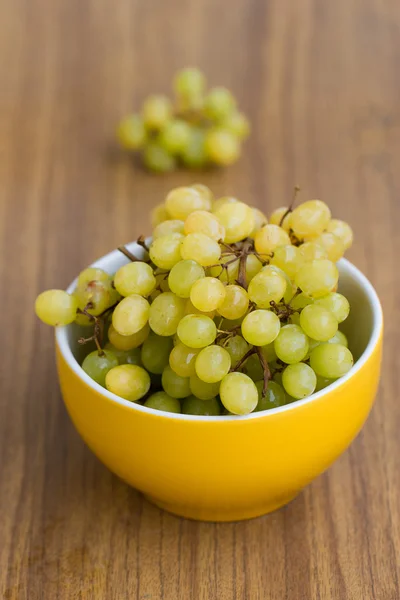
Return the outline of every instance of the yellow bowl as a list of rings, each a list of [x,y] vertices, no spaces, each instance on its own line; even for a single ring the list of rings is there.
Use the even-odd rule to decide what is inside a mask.
[[[272,511],[288,503],[309,483],[331,465],[349,445],[361,429],[373,404],[380,373],[383,321],[381,307],[375,291],[367,279],[349,261],[341,260],[339,264],[340,274],[340,290],[350,299],[352,310],[345,327],[357,362],[348,374],[325,389],[305,399],[280,408],[244,416],[207,417],[169,414],[149,409],[122,399],[102,388],[86,375],[76,360],[78,353],[75,325],[56,330],[57,363],[63,397],[72,421],[87,445],[108,468],[125,481],[145,494],[153,503],[175,514],[190,518],[211,521],[232,521],[252,518]],[[111,273],[127,261],[119,252],[113,252],[94,264]],[[130,249],[137,254],[141,249],[132,243]]]

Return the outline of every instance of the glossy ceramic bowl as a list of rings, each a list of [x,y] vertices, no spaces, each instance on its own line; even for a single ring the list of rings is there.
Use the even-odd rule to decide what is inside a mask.
[[[74,425],[91,450],[114,473],[147,496],[153,503],[175,514],[194,519],[213,521],[231,521],[252,518],[275,510],[291,501],[304,487],[325,470],[344,452],[363,426],[374,400],[380,372],[383,321],[380,303],[372,286],[359,270],[346,260],[339,262],[340,276],[340,290],[349,298],[352,309],[345,328],[357,363],[348,374],[327,388],[305,399],[283,407],[244,416],[206,417],[170,414],[149,409],[122,399],[98,385],[85,374],[77,361],[79,354],[75,325],[56,329],[56,346],[59,377],[64,400]],[[127,260],[117,250],[94,263],[112,274]],[[135,243],[128,247],[137,254],[142,250]]]

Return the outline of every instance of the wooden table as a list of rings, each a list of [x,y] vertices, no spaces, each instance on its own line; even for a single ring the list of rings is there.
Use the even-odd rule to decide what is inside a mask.
[[[398,274],[400,251],[400,101],[400,3],[388,0],[234,0],[228,1],[130,0],[15,0],[4,3],[0,25],[0,191],[2,340],[0,418],[0,597],[9,600],[193,600],[398,600],[400,596],[400,446]],[[54,362],[52,331],[35,320],[32,307],[37,292],[49,287],[65,287],[82,267],[119,244],[149,231],[147,210],[162,200],[169,188],[198,179],[210,185],[217,195],[233,194],[268,211],[289,201],[295,183],[302,185],[301,198],[320,197],[355,228],[356,244],[348,255],[372,280],[384,303],[387,330],[382,382],[375,407],[363,432],[345,455],[286,509],[256,521],[233,524],[205,524],[181,520],[156,509],[105,469],[83,444],[71,424],[60,398]],[[115,123],[120,116],[136,107],[150,91],[168,91],[173,72],[189,63],[204,68],[211,84],[224,84],[234,90],[253,123],[253,134],[239,163],[233,168],[201,174],[181,172],[159,177],[148,175],[111,150]]]

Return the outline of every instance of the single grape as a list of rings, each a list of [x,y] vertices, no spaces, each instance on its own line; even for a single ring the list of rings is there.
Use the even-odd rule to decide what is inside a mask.
[[[339,237],[332,233],[328,232],[322,232],[319,236],[315,238],[314,242],[325,249],[327,256],[327,258],[333,262],[335,262],[342,258],[345,252],[345,247],[343,241]]]
[[[335,234],[339,238],[341,239],[344,245],[345,250],[351,247],[353,240],[353,234],[352,230],[349,225],[345,222],[337,219],[333,219],[329,221],[329,222],[326,228],[327,232]]]
[[[323,307],[316,304],[308,305],[300,312],[300,325],[304,332],[310,337],[318,341],[327,341],[337,332],[338,326],[338,322],[332,312]]]
[[[184,223],[182,220],[172,219],[168,219],[158,224],[154,229],[152,237],[154,240],[160,237],[173,233],[177,233],[184,234]]]
[[[164,391],[171,396],[175,398],[183,398],[190,395],[189,378],[187,377],[181,377],[174,372],[168,364],[164,369],[162,375],[162,384]]]
[[[189,377],[195,374],[195,364],[196,358],[199,352],[199,349],[190,348],[178,341],[172,350],[169,356],[169,364],[170,366],[176,374],[182,377]]]
[[[274,265],[282,269],[292,280],[304,261],[302,256],[298,248],[292,245],[284,245],[275,249],[273,258],[271,260],[271,265]]]
[[[141,360],[147,371],[156,374],[162,374],[163,370],[169,363],[169,356],[173,346],[172,337],[159,336],[153,333],[152,332],[144,342],[141,351]]]
[[[194,283],[200,279],[205,277],[205,272],[203,267],[193,260],[180,260],[171,270],[168,277],[168,283],[171,290],[173,292],[178,296],[182,298],[189,298],[191,289]]]
[[[270,267],[265,267],[251,280],[248,289],[248,295],[251,301],[255,303],[260,308],[270,308],[270,303],[273,302],[279,303],[284,296],[287,285],[286,279]]]
[[[301,238],[311,235],[312,236],[321,234],[328,225],[331,215],[329,207],[323,202],[319,200],[311,200],[303,203],[294,209],[291,215],[290,223],[295,235]]]
[[[89,267],[80,272],[77,282],[77,287],[83,288],[91,282],[95,281],[104,282],[109,282],[110,278],[110,275],[102,269],[94,267]]]
[[[222,118],[221,125],[224,130],[228,131],[234,135],[240,140],[244,140],[249,136],[250,132],[250,123],[246,116],[240,112],[234,111]]]
[[[255,234],[264,226],[268,223],[268,220],[266,216],[257,208],[253,207],[251,208],[254,218],[254,227],[250,235],[250,237],[254,238]]]
[[[288,207],[281,207],[274,210],[269,219],[270,224],[273,224],[282,227],[288,233],[290,229],[290,222],[291,212],[288,212]]]
[[[269,271],[271,270],[275,272],[285,279],[286,283],[286,289],[282,299],[289,304],[296,292],[297,288],[292,282],[290,278],[287,273],[275,265],[270,264],[262,267],[261,271]]]
[[[314,298],[316,298],[324,296],[333,290],[337,285],[339,274],[336,265],[330,261],[325,259],[321,259],[319,260],[314,260],[301,266],[295,277],[295,283],[304,293]]]
[[[153,228],[154,228],[161,223],[169,219],[169,215],[168,214],[164,203],[163,203],[154,207],[151,211],[151,223]]]
[[[241,202],[226,202],[217,209],[213,208],[214,214],[225,229],[225,236],[224,241],[229,244],[238,242],[249,236],[253,230],[255,225],[255,219],[251,207]]]
[[[214,345],[210,345],[200,351],[196,358],[195,365],[195,370],[198,377],[203,381],[210,383],[215,383],[222,380],[229,371],[231,366],[231,360],[229,352],[220,346]]]
[[[282,373],[282,383],[285,390],[290,396],[297,399],[301,399],[306,397],[313,393],[316,387],[316,382],[317,380],[316,375],[313,369],[305,363],[299,362],[299,363],[288,365]]]
[[[132,114],[121,120],[117,129],[117,138],[122,147],[128,150],[138,150],[144,145],[147,136],[146,131],[142,117],[136,114]]]
[[[141,359],[141,352],[140,348],[135,348],[128,350],[121,350],[112,345],[110,342],[107,342],[104,348],[105,351],[111,351],[117,358],[119,364],[132,364],[142,366]]]
[[[340,377],[347,373],[350,370],[354,363],[353,357],[349,349],[342,344],[328,343],[318,345],[311,353],[310,356],[310,365],[318,375],[330,379],[335,379]]]
[[[291,308],[296,309],[302,309],[307,306],[313,304],[314,302],[313,298],[312,298],[301,292],[302,293],[296,295],[291,299],[290,304]]]
[[[171,190],[166,197],[165,204],[170,218],[185,221],[188,216],[193,212],[199,210],[205,210],[205,205],[206,201],[200,192],[192,187],[179,187]]]
[[[142,115],[145,126],[150,129],[158,130],[164,127],[170,119],[172,114],[172,103],[168,97],[161,95],[150,95],[145,101],[142,108]]]
[[[255,383],[257,389],[258,395],[258,402],[256,407],[253,411],[258,412],[263,411],[282,406],[286,405],[286,395],[284,390],[281,385],[273,381],[269,381],[265,397],[262,396],[262,394],[264,383],[263,381],[259,381]]]
[[[326,388],[329,385],[335,381],[335,379],[330,379],[322,377],[318,375],[317,376],[317,382],[315,390],[315,392],[317,392],[321,390]]]
[[[348,348],[348,342],[347,338],[345,334],[339,330],[338,330],[333,337],[328,340],[327,343],[338,344],[340,344]]]
[[[309,341],[307,336],[299,326],[294,324],[289,324],[282,327],[277,337],[274,342],[274,347],[277,357],[286,364],[294,364],[305,359],[309,350]]]
[[[130,364],[126,364],[122,365],[116,366],[107,372],[105,379],[106,388],[111,392],[127,400],[134,402],[146,395],[150,387],[150,377],[146,370],[139,366]]]
[[[306,242],[299,246],[299,251],[304,261],[304,262],[308,262],[312,261],[316,259],[328,259],[328,254],[325,248],[314,241],[312,242]]]
[[[278,335],[280,330],[280,321],[276,314],[267,310],[255,310],[247,315],[243,320],[241,328],[242,335],[247,342],[253,345],[260,346],[264,346],[274,341]]]
[[[166,151],[172,154],[178,154],[186,148],[189,142],[191,133],[191,128],[188,123],[181,119],[175,119],[166,122],[159,136],[159,143]]]
[[[217,217],[211,213],[203,210],[198,210],[191,213],[186,219],[184,225],[184,233],[187,235],[191,233],[201,233],[206,235],[216,241],[223,240],[225,236],[225,229],[220,223]]]
[[[35,306],[35,312],[39,319],[45,323],[52,326],[67,325],[71,323],[76,319],[78,306],[78,300],[75,295],[71,295],[62,290],[53,290],[55,289],[42,292],[36,299]]]
[[[190,291],[190,299],[193,305],[199,310],[203,312],[209,312],[218,309],[224,302],[226,294],[225,287],[220,280],[212,277],[204,277],[194,282]]]
[[[153,273],[153,269],[147,264],[140,261],[129,263],[119,268],[114,277],[114,285],[117,291],[123,296],[128,296],[134,294],[138,294],[146,297],[152,292],[156,285],[156,280]]]
[[[193,395],[197,398],[204,400],[209,400],[213,398],[218,395],[220,386],[220,382],[212,383],[208,383],[203,381],[195,374],[190,377],[190,390]]]
[[[216,337],[217,331],[216,326],[212,319],[206,316],[195,314],[197,315],[188,315],[182,318],[178,325],[177,332],[180,341],[187,346],[194,348],[202,348],[213,343]]]
[[[211,190],[208,186],[205,185],[200,183],[195,183],[197,184],[193,184],[189,187],[191,187],[197,191],[201,196],[203,200],[204,204],[203,210],[206,211],[211,211],[212,205],[214,200],[214,196]]]
[[[233,372],[226,375],[223,379],[220,386],[220,397],[223,405],[231,413],[239,415],[245,415],[251,413],[256,407],[258,403],[258,391],[253,381],[245,374],[237,372]]]
[[[181,412],[181,408],[180,401],[176,398],[172,397],[165,392],[160,391],[153,394],[144,402],[144,406],[157,410],[166,412],[179,413]]]
[[[206,117],[214,121],[220,121],[232,113],[236,106],[236,101],[231,92],[227,88],[221,87],[215,87],[210,90],[205,98],[204,107],[204,112]]]
[[[240,155],[240,142],[238,138],[229,131],[220,127],[210,129],[206,132],[205,141],[205,150],[207,155],[211,161],[218,165],[228,166],[237,161]]]
[[[193,395],[191,395],[183,400],[182,405],[182,414],[205,416],[219,416],[221,413],[221,408],[220,404],[216,398],[214,397],[207,400],[202,400]]]
[[[175,334],[181,320],[184,316],[185,308],[185,301],[173,293],[171,292],[166,292],[159,295],[153,302],[150,307],[149,316],[149,323],[152,330],[157,334],[161,336],[171,336]]]
[[[221,249],[218,243],[213,239],[202,233],[191,233],[184,238],[180,249],[181,255],[184,260],[193,260],[205,267],[210,266],[218,262],[221,254]]]
[[[229,196],[225,196],[220,198],[219,198],[213,202],[211,211],[213,212],[211,213],[216,213],[220,208],[226,204],[230,204],[240,202],[237,198]]]
[[[82,368],[89,377],[105,388],[105,379],[108,372],[119,364],[118,358],[114,352],[108,349],[103,351],[101,354],[96,350],[88,354],[82,362]]]
[[[112,345],[116,347],[119,350],[124,351],[128,351],[132,349],[140,346],[147,338],[150,332],[150,328],[147,322],[144,327],[137,332],[131,335],[123,335],[119,334],[111,323],[108,332],[108,338]]]
[[[255,238],[255,250],[265,258],[271,255],[277,247],[284,245],[290,245],[290,239],[288,233],[283,229],[277,225],[269,223],[256,233]]]
[[[111,285],[111,280],[105,281],[89,281],[86,285],[78,286],[74,292],[74,295],[78,302],[78,306],[80,310],[85,310],[90,314],[97,316],[106,310],[110,306],[111,306],[115,297],[115,292]]]
[[[160,237],[154,240],[151,245],[149,253],[152,261],[158,268],[169,270],[182,259],[181,250],[184,235],[177,233],[171,233],[171,234]]]
[[[224,347],[229,354],[231,358],[231,362],[234,367],[243,357],[249,349],[249,345],[244,339],[244,338],[238,335],[233,336],[235,337],[231,337],[224,343]]]
[[[338,322],[339,323],[343,322],[348,316],[350,311],[350,305],[347,299],[341,294],[334,292],[327,295],[317,299],[314,303],[321,306],[332,312]]]
[[[185,307],[185,315],[197,314],[201,314],[201,315],[210,317],[212,319],[215,317],[216,311],[214,311],[204,312],[199,310],[194,306],[189,298],[186,302]]]
[[[144,328],[149,319],[150,307],[148,301],[138,294],[134,294],[123,299],[115,308],[112,317],[112,325],[119,334],[129,336],[135,334]]]
[[[222,303],[218,308],[219,314],[228,319],[232,320],[241,318],[247,313],[249,302],[249,297],[245,289],[237,285],[229,285],[225,287],[225,297]]]
[[[143,162],[146,168],[157,173],[162,173],[169,172],[175,169],[176,165],[176,161],[173,155],[169,153],[156,141],[152,141],[147,143],[144,147],[142,158],[143,158]]]
[[[202,96],[206,85],[206,80],[202,72],[196,68],[185,68],[178,72],[175,77],[173,85],[174,90],[179,99],[182,99],[185,108],[198,108],[199,100]]]
[[[203,129],[196,127],[192,127],[191,129],[189,141],[187,145],[181,154],[182,161],[186,167],[195,169],[205,167],[208,161],[205,145],[205,133]]]

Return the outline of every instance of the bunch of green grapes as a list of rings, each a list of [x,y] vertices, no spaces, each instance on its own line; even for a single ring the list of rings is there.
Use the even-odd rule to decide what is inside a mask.
[[[152,95],[145,100],[141,112],[129,115],[120,122],[117,131],[117,137],[122,147],[129,151],[141,151],[144,164],[150,171],[165,172],[171,171],[181,164],[189,168],[203,168],[211,164],[225,166],[233,164],[240,156],[241,144],[248,136],[250,132],[249,122],[245,115],[238,110],[236,99],[226,87],[217,87],[206,90],[206,81],[202,72],[194,68],[186,68],[176,74],[174,81],[175,102],[164,95]]]
[[[295,209],[279,208],[267,218],[260,210],[231,197],[215,199],[207,186],[197,184],[170,190],[164,202],[153,210],[153,236],[144,259],[140,260],[123,248],[128,261],[111,275],[98,268],[87,268],[79,275],[75,292],[69,294],[61,290],[50,290],[38,295],[35,313],[46,323],[56,326],[77,323],[90,329],[88,337],[80,342],[92,340],[98,347],[83,359],[82,368],[96,382],[122,398],[157,410],[196,415],[244,415],[277,407],[307,397],[346,374],[354,364],[346,335],[338,328],[350,312],[349,301],[337,290],[339,274],[335,263],[352,244],[352,230],[345,222],[332,218],[328,206],[320,200],[306,201]]]

